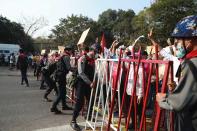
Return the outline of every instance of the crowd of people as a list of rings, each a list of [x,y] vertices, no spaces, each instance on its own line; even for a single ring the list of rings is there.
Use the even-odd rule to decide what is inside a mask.
[[[106,58],[115,59],[119,57],[120,53],[120,48],[123,52],[123,57],[128,59],[132,57],[132,50],[136,47],[130,46],[128,47],[120,46],[116,40],[112,44],[110,49],[105,48],[103,53],[101,47],[97,39],[95,44],[89,47],[85,46],[85,44],[80,45],[79,52],[80,55],[74,56],[73,47],[69,45],[65,46],[64,52],[61,54],[56,53],[50,56],[46,52],[42,57],[38,56],[34,56],[31,63],[34,69],[34,75],[39,80],[41,75],[41,80],[40,89],[45,89],[44,83],[46,83],[48,87],[43,97],[46,101],[50,102],[53,101],[47,97],[53,89],[57,96],[52,105],[50,111],[56,114],[62,113],[57,106],[61,101],[62,110],[73,110],[73,116],[70,124],[73,129],[79,131],[80,127],[77,123],[77,118],[84,104],[84,98],[89,101],[92,87],[93,89],[96,83],[93,79],[95,70],[95,60],[98,58]],[[165,109],[175,111],[175,130],[180,131],[193,131],[197,130],[197,83],[196,77],[197,67],[197,16],[189,16],[180,21],[176,26],[171,36],[174,41],[168,40],[169,46],[164,48],[160,47],[158,43],[154,40],[152,30],[147,36],[154,46],[159,46],[159,59],[168,60],[173,61],[174,77],[174,82],[168,83],[168,89],[170,93],[156,93],[155,88],[155,79],[152,77],[151,84],[151,89],[149,94],[148,107],[154,108],[153,104],[155,99],[159,104],[160,107]],[[14,64],[12,64],[16,61],[16,66],[21,72],[21,84],[25,83],[28,88],[30,86],[27,77],[27,69],[29,65],[29,59],[21,48],[17,61],[12,54],[10,57],[10,68],[12,68]],[[72,72],[76,77],[74,84],[76,96],[74,108],[71,108],[66,102],[66,86],[68,85],[66,78],[69,72]],[[141,115],[143,100],[142,77],[142,68],[139,68],[137,83],[136,88],[137,102],[138,114],[140,120]],[[130,69],[129,73],[127,91],[128,97],[132,94],[133,76],[133,69]],[[154,54],[148,54],[145,50],[141,52],[142,59],[156,59]],[[130,129],[134,128],[133,122],[134,118],[132,113],[131,115],[132,121],[129,127]],[[149,64],[145,65],[146,75],[149,73]],[[76,63],[71,65],[71,57],[75,57]],[[92,103],[88,103],[91,104],[90,113],[92,110]],[[88,119],[92,116],[87,116],[86,119]],[[128,68],[126,64],[124,68]],[[162,75],[160,79],[162,83]]]

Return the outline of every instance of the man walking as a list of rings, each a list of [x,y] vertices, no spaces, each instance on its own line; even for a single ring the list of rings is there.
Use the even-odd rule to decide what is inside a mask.
[[[71,69],[70,61],[70,57],[72,49],[72,47],[70,46],[66,46],[64,50],[63,56],[58,60],[57,65],[56,63],[57,68],[55,72],[55,78],[58,84],[58,95],[52,106],[51,111],[52,112],[54,112],[56,114],[60,114],[61,112],[62,111],[58,110],[57,106],[60,101],[62,102],[62,110],[71,110],[73,109],[69,107],[66,103],[66,97],[65,99],[66,93],[66,76]]]
[[[28,59],[26,55],[24,53],[23,49],[20,49],[19,52],[19,54],[17,62],[17,69],[20,69],[21,73],[21,79],[22,77],[21,81],[21,85],[23,85],[24,80],[26,84],[26,87],[29,87],[29,83],[27,77],[27,73],[28,63]]]
[[[51,92],[53,90],[53,88],[57,95],[58,93],[58,92],[55,80],[53,78],[54,73],[57,67],[57,65],[56,67],[57,62],[48,62],[46,66],[42,68],[42,71],[43,79],[46,83],[48,85],[48,89],[46,91],[44,95],[44,99],[48,102],[51,102],[52,100],[48,98],[48,96]]]

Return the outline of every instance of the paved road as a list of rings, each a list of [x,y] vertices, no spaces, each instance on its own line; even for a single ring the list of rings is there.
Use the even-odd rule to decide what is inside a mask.
[[[55,115],[49,111],[50,107],[52,103],[42,101],[42,97],[45,91],[39,89],[39,81],[38,81],[33,77],[31,72],[27,73],[29,74],[28,80],[29,78],[30,87],[25,87],[24,85],[20,85],[20,72],[15,70],[13,71],[9,71],[7,67],[0,67],[0,131],[72,131],[72,130],[69,126],[69,121],[70,123],[72,111],[64,111],[64,114],[59,115]],[[81,116],[78,121],[80,122],[84,121],[84,120]],[[54,97],[53,92],[49,97],[53,99],[54,99]]]

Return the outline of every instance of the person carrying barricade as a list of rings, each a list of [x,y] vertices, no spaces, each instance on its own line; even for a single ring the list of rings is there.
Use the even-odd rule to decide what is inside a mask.
[[[174,80],[172,84],[175,85],[179,84],[178,83],[178,77],[177,79],[176,73],[180,64],[180,61],[176,55],[175,56],[176,50],[176,43],[174,44],[172,44],[173,40],[172,38],[168,38],[167,40],[168,46],[163,48],[153,39],[153,30],[152,28],[148,35],[149,40],[151,41],[154,47],[158,47],[159,55],[159,56],[163,58],[163,60],[168,60],[173,61],[173,80]],[[155,101],[156,92],[155,88],[156,84],[154,81],[152,84],[151,82],[151,88],[149,98],[154,98],[152,99],[148,99],[148,105],[152,105],[148,107],[150,107],[152,108],[154,104],[154,102],[150,100],[154,100]],[[159,73],[160,71],[159,80],[159,84],[160,90],[163,81],[164,71],[165,65],[159,65]],[[162,116],[166,118],[166,124],[165,124],[169,131],[170,127],[170,111],[166,111],[165,113],[165,117],[164,115]],[[169,92],[170,92],[174,89],[169,88],[172,86],[169,86],[168,91]]]
[[[77,130],[77,131],[81,130],[79,126],[76,121],[77,117],[78,117],[84,103],[84,98],[85,96],[87,101],[91,100],[90,99],[91,92],[91,88],[95,87],[94,86],[93,77],[94,79],[95,64],[94,66],[95,62],[94,58],[95,56],[95,51],[92,47],[89,52],[89,47],[83,47],[82,50],[82,54],[80,58],[78,60],[78,77],[76,91],[76,95],[77,97],[76,102],[73,113],[72,119],[70,124],[73,130]],[[90,116],[86,117],[88,118],[88,119],[92,117]],[[92,103],[88,103],[92,105],[94,104]],[[93,109],[89,109],[91,110]],[[91,111],[90,112],[91,115]]]
[[[55,74],[55,79],[58,85],[58,95],[56,99],[53,103],[51,108],[51,112],[54,112],[56,114],[60,114],[61,112],[62,111],[58,110],[57,106],[60,101],[62,102],[62,110],[72,110],[72,108],[67,105],[66,102],[65,95],[66,97],[66,77],[69,71],[73,71],[72,70],[70,63],[70,57],[72,49],[72,46],[68,45],[69,46],[65,46],[63,54],[57,62],[56,65],[56,70],[54,76]]]
[[[44,95],[44,100],[48,101],[46,102],[51,102],[52,100],[48,98],[48,96],[54,88],[55,93],[58,94],[58,92],[55,80],[54,79],[54,74],[56,70],[57,66],[56,64],[58,63],[54,61],[49,61],[49,63],[48,61],[44,67],[43,66],[41,70],[43,79],[46,83],[48,85],[48,89],[46,91]]]
[[[180,21],[177,24],[172,34],[170,35],[175,39],[176,51],[175,53],[177,57],[181,60],[181,64],[176,74],[179,78],[179,82],[177,86],[176,86],[172,84],[170,86],[174,89],[171,94],[170,92],[169,94],[163,93],[158,93],[156,97],[160,107],[164,109],[170,110],[174,111],[176,115],[175,117],[174,130],[177,131],[197,131],[197,78],[196,80],[197,76],[196,74],[197,70],[197,15],[192,15],[194,16],[189,16],[184,18]]]

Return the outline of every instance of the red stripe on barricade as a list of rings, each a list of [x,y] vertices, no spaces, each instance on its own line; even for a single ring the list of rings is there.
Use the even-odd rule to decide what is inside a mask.
[[[145,96],[146,88],[145,89],[146,83],[146,81],[145,76],[146,78],[145,73],[145,67],[143,66],[145,66],[143,62],[142,65],[142,71],[143,75],[142,73],[143,77],[142,76],[143,80],[143,84],[142,86],[143,92],[143,98]],[[145,118],[143,122],[144,123],[143,128],[144,126],[144,131],[146,131],[146,115]],[[143,99],[143,101],[144,101],[144,100]]]
[[[137,81],[136,83],[137,80],[139,67],[140,63],[141,55],[139,55],[137,65],[136,69],[137,68],[136,70],[135,67],[135,63],[133,63],[134,77],[133,88],[131,88],[132,95],[130,101],[129,113],[128,114],[126,127],[126,131],[128,131],[128,127],[129,125],[130,119],[132,108],[132,104],[134,101],[134,116],[135,122],[134,127],[135,125],[135,130],[137,130],[137,122],[136,107],[136,85]],[[141,52],[141,49],[138,51]]]
[[[145,114],[147,101],[148,96],[150,87],[152,73],[153,67],[153,63],[151,63],[150,68],[150,70],[148,80],[147,87],[144,100],[143,103],[142,115],[141,118],[140,127],[139,131],[142,131],[143,123],[145,118]]]
[[[107,131],[111,130],[110,129],[110,127],[112,116],[113,111],[114,107],[115,96],[118,82],[118,80],[120,73],[120,68],[121,62],[122,50],[120,50],[120,54],[118,64],[117,74],[115,82],[116,83],[112,86],[114,86],[113,94],[111,102],[110,106],[111,104],[109,117],[107,128]]]
[[[174,114],[171,110],[170,115],[170,131],[174,131]],[[170,67],[171,71],[170,69],[170,76],[171,74],[170,78],[170,82],[173,83],[174,83],[174,78],[173,80],[174,76],[173,71],[174,73],[173,68],[173,63],[172,61]]]
[[[129,79],[126,79],[124,85],[124,92],[123,93],[121,106],[119,116],[118,124],[117,131],[119,131],[121,120],[122,116],[121,118],[122,114],[123,108],[125,101],[126,91],[128,80]],[[127,72],[126,77],[127,78],[128,78],[130,69],[131,63],[129,63]]]
[[[133,67],[133,77],[134,79],[132,85],[133,83],[131,90],[132,93],[130,97],[129,110],[125,121],[126,121],[125,125],[126,131],[128,131],[128,129],[131,117],[131,113],[134,108],[134,121],[131,122],[134,123],[135,131],[139,130],[138,129],[137,124],[138,126],[138,121],[140,124],[139,131],[143,131],[142,130],[146,131],[147,129],[146,122],[146,118],[147,102],[148,102],[151,83],[151,79],[154,73],[152,72],[156,71],[156,88],[155,86],[156,93],[160,92],[159,89],[159,64],[164,64],[165,66],[165,70],[161,89],[162,94],[167,88],[168,77],[170,76],[171,78],[171,83],[173,80],[173,64],[171,61],[155,60],[147,60],[141,59],[141,58],[140,54],[141,50],[140,48],[138,58],[136,60],[134,55],[132,59],[125,59],[121,58],[122,56],[122,50],[120,51],[120,55],[118,61],[117,70],[115,77],[114,76],[111,75],[111,77],[114,77],[113,79],[112,88],[111,86],[113,92],[112,93],[111,98],[109,102],[109,107],[110,107],[108,116],[107,131],[110,131],[111,127],[113,112],[114,111],[115,99],[117,93],[117,89],[120,83],[121,73],[122,65],[127,64],[128,64],[128,68],[126,72],[126,75],[124,83],[124,88],[122,96],[120,101],[121,101],[119,112],[118,124],[115,128],[113,127],[112,129],[117,129],[117,131],[119,131],[121,127],[121,125],[123,110],[126,100],[127,91],[128,83],[128,79],[131,68],[132,65]],[[140,66],[142,66],[142,78],[143,100],[143,104],[142,108],[141,119],[140,121],[137,120],[137,105],[136,100],[137,102],[136,89],[138,79],[139,71]],[[158,131],[161,126],[161,115],[162,111],[156,102],[154,101],[156,109],[152,118],[153,125],[154,127],[154,131]],[[111,60],[106,60],[108,64],[107,65],[107,74],[106,79],[110,82],[110,73],[109,62]],[[170,127],[171,131],[173,131],[174,127],[173,126],[173,115],[174,114],[170,113]],[[150,71],[147,73],[148,80],[146,83],[145,64],[149,64]],[[156,52],[156,58],[158,58],[158,54]],[[103,121],[105,121],[105,117],[103,117]]]
[[[161,92],[162,92],[163,94],[166,89],[168,79],[170,67],[170,62],[167,64],[166,65],[164,76],[164,79],[163,80]],[[157,103],[157,112],[155,121],[154,130],[154,131],[158,131],[159,124],[161,115],[161,109],[158,105]]]

